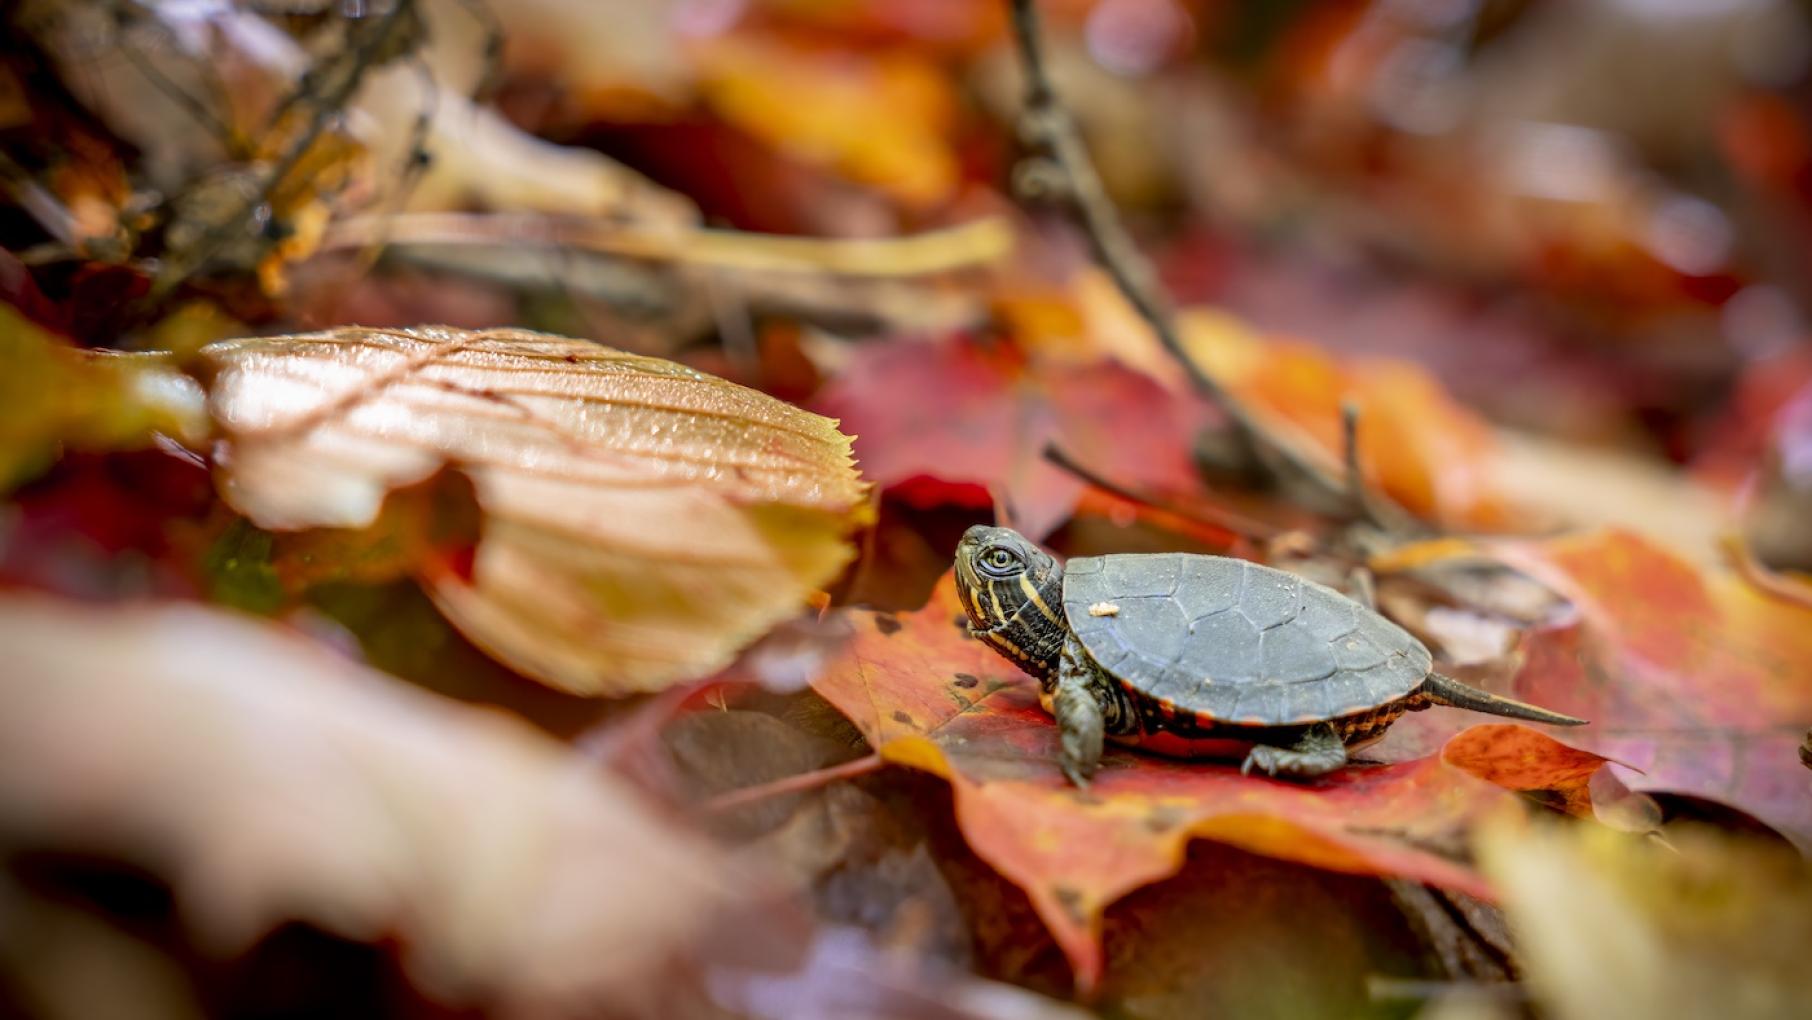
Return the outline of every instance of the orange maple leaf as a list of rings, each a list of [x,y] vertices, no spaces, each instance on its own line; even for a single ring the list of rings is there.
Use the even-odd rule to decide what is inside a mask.
[[[1385,764],[1361,764],[1306,783],[1242,776],[1232,764],[1176,761],[1111,748],[1089,790],[1073,789],[1057,771],[1057,727],[1038,705],[1037,684],[971,636],[948,575],[923,610],[902,616],[857,612],[853,642],[813,686],[853,721],[885,760],[937,773],[952,784],[957,820],[973,850],[1023,890],[1068,956],[1081,989],[1091,988],[1101,975],[1100,921],[1107,906],[1133,889],[1177,872],[1191,837],[1207,837],[1267,855],[1345,872],[1400,875],[1489,897],[1489,886],[1455,855],[1471,823],[1514,796],[1435,757]],[[1565,749],[1533,731],[1524,731],[1536,740]],[[1523,777],[1532,789],[1542,777]]]

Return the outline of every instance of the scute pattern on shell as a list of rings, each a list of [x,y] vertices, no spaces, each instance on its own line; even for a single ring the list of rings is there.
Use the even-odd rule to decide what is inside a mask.
[[[1431,653],[1408,632],[1331,589],[1285,572],[1235,558],[1182,554],[1122,555],[1073,559],[1065,568],[1064,611],[1071,627],[1095,662],[1138,694],[1173,703],[1178,710],[1218,721],[1257,725],[1278,725],[1334,718],[1374,708],[1411,694],[1433,666]],[[1115,616],[1091,616],[1087,607],[1104,601],[1120,606]]]

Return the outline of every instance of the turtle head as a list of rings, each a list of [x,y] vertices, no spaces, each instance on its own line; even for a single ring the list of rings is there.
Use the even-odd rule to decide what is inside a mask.
[[[955,560],[957,590],[974,634],[1031,675],[1053,680],[1067,628],[1062,612],[1062,568],[1052,556],[1019,533],[1005,528],[978,526],[969,528],[959,543]]]

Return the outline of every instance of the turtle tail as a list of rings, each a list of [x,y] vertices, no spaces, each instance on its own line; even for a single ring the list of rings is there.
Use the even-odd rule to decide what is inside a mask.
[[[1587,721],[1486,692],[1439,673],[1429,673],[1420,692],[1435,704],[1460,708],[1516,719],[1560,726],[1586,725]]]

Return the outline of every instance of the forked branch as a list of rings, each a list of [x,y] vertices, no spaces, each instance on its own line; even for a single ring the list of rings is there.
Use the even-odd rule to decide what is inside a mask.
[[[1176,326],[1174,314],[1151,268],[1130,237],[1102,185],[1073,118],[1053,88],[1044,57],[1035,0],[1010,0],[1018,53],[1025,80],[1020,125],[1023,143],[1041,158],[1020,166],[1016,181],[1022,191],[1057,190],[1079,219],[1096,257],[1127,300],[1180,365],[1199,394],[1227,415],[1239,468],[1255,468],[1301,502],[1321,512],[1339,512],[1354,505],[1354,499],[1343,479],[1328,471],[1292,442],[1267,430],[1247,406],[1187,354]]]

